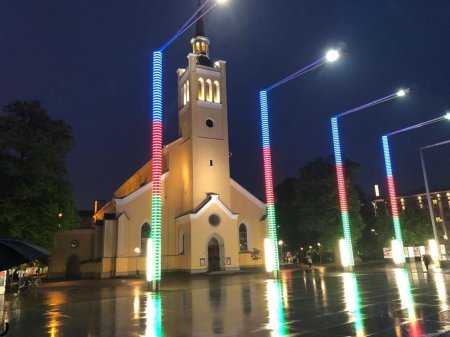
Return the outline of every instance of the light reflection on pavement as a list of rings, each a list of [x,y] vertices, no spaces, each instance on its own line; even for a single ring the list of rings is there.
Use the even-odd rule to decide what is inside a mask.
[[[450,314],[447,284],[450,279],[450,271],[435,269],[426,274],[419,263],[407,269],[378,267],[362,269],[354,273],[342,273],[317,269],[305,270],[299,269],[283,270],[279,280],[268,279],[264,273],[202,276],[173,275],[164,279],[159,294],[148,292],[143,280],[111,280],[50,283],[34,292],[6,295],[3,317],[10,322],[9,336],[40,336],[63,337],[82,336],[97,337],[101,336],[116,337],[130,336],[143,337],[268,336],[272,337],[295,336],[397,336],[450,336]]]

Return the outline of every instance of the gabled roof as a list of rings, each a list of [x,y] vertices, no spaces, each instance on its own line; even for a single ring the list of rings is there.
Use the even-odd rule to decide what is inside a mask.
[[[207,209],[213,205],[215,205],[221,209],[230,219],[236,220],[239,214],[233,213],[219,198],[218,194],[209,194],[200,204],[191,211],[180,215],[176,219],[177,224],[181,223],[185,223],[193,219],[196,219],[206,212]]]

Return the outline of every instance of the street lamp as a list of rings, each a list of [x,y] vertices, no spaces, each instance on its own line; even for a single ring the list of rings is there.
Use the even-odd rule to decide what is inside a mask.
[[[162,200],[161,180],[162,170],[162,141],[163,127],[162,123],[163,117],[163,51],[182,34],[217,5],[226,1],[224,0],[215,0],[213,4],[203,12],[202,12],[212,0],[207,0],[203,3],[199,0],[199,5],[195,12],[191,15],[172,37],[157,50],[153,52],[152,83],[152,177],[151,212],[151,237],[148,238],[147,248],[147,277],[148,287],[155,291],[159,291],[159,283],[161,279],[161,232]]]
[[[341,213],[341,217],[344,239],[340,241],[341,252],[340,253],[342,266],[351,270],[354,266],[354,259],[351,234],[347,193],[345,184],[344,165],[342,158],[342,153],[338,119],[342,117],[374,106],[403,96],[411,90],[409,89],[402,89],[397,92],[344,112],[338,114],[331,118],[331,128],[336,170],[338,194]],[[342,249],[346,249],[345,253]]]
[[[321,245],[318,241],[317,245],[318,247],[319,263],[320,265],[321,263],[321,258],[320,249]]]
[[[433,227],[433,233],[435,242],[439,244],[439,237],[437,234],[435,218],[433,205],[431,201],[430,188],[428,184],[428,180],[427,171],[425,167],[425,161],[423,155],[423,150],[442,145],[449,144],[450,140],[446,140],[446,141],[430,145],[424,146],[420,148],[420,161],[422,165],[423,179],[425,183],[425,189],[427,193],[428,205],[429,213],[430,211],[431,224]],[[447,229],[443,225],[444,231],[444,239],[447,240],[448,238],[447,233]],[[438,250],[440,253],[440,248],[438,245]],[[449,112],[447,114],[450,118]]]
[[[321,58],[305,67],[298,70],[279,81],[269,86],[259,93],[261,118],[262,138],[263,161],[266,199],[267,209],[267,217],[269,242],[271,246],[271,251],[266,252],[267,256],[266,261],[273,261],[273,272],[278,278],[279,265],[277,241],[277,229],[275,213],[274,190],[273,186],[272,165],[269,122],[269,110],[268,93],[272,90],[294,79],[327,63],[336,61],[342,53],[342,50],[330,50]]]
[[[283,264],[284,259],[283,252],[283,245],[284,243],[281,239],[280,241],[279,239],[278,244],[280,247],[281,260]]]
[[[134,251],[137,255],[135,259],[136,263],[136,277],[137,279],[139,275],[138,264],[138,256],[140,255],[141,251],[142,250],[138,247],[137,246],[134,250]]]
[[[440,261],[442,259],[439,241],[439,237],[437,234],[435,219],[434,209],[432,205],[427,174],[424,159],[423,150],[428,149],[433,147],[445,145],[450,143],[450,140],[445,141],[426,146],[420,148],[421,163],[426,191],[428,202],[428,206],[432,225],[435,243],[437,244],[438,257]],[[448,238],[445,226],[444,229],[444,239],[447,240]],[[448,112],[445,117],[450,120],[450,114]]]
[[[382,136],[382,143],[385,163],[388,187],[394,229],[395,239],[393,242],[393,251],[394,263],[401,264],[405,262],[403,247],[403,243],[398,209],[396,192],[391,159],[389,143],[389,136],[390,136],[409,131],[445,120],[450,120],[450,113],[445,114],[445,115],[420,123],[401,129],[388,133]],[[435,234],[436,242],[438,249],[438,259],[441,260],[441,253],[439,247],[439,242],[436,232]],[[435,232],[435,227],[432,228]]]

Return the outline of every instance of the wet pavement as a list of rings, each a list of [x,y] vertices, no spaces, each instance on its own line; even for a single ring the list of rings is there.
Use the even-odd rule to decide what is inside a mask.
[[[267,279],[264,273],[202,276],[173,275],[164,279],[159,294],[147,292],[143,280],[119,280],[60,282],[46,284],[33,292],[6,295],[2,317],[10,322],[9,336],[106,336],[110,337],[137,336],[167,337],[242,336],[254,337],[267,336],[322,336],[450,336],[450,289],[447,285],[450,280],[450,271],[437,269],[426,273],[419,264],[412,264],[407,270],[381,266],[362,269],[355,273],[341,273],[320,269],[306,270],[294,269],[282,271],[280,280]]]

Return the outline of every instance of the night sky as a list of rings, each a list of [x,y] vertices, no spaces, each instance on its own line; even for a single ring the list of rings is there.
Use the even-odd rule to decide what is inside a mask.
[[[270,92],[272,143],[275,183],[297,174],[298,168],[316,157],[329,155],[332,151],[328,117],[392,93],[404,86],[416,89],[411,95],[341,119],[343,155],[361,163],[360,183],[370,195],[376,182],[385,191],[385,176],[380,137],[385,133],[436,117],[450,110],[450,1],[446,0],[309,0],[231,0],[226,6],[216,8],[205,17],[206,35],[211,39],[210,54],[213,60],[222,59],[227,61],[229,124],[232,178],[264,200],[258,91],[321,57],[329,47],[343,47],[347,53],[340,61],[303,76]],[[110,199],[114,190],[150,158],[150,113],[151,53],[167,40],[196,8],[197,0],[76,0],[1,0],[0,5],[0,106],[18,99],[38,99],[53,118],[65,120],[73,127],[76,144],[68,159],[69,177],[74,186],[77,206],[82,209],[92,208],[94,199]],[[422,129],[391,137],[391,148],[398,195],[424,189],[419,153],[419,147],[450,139],[450,123],[442,122]],[[194,29],[190,29],[165,51],[164,144],[177,139],[176,68],[185,68]],[[432,189],[450,188],[450,144],[427,151],[426,157]]]

